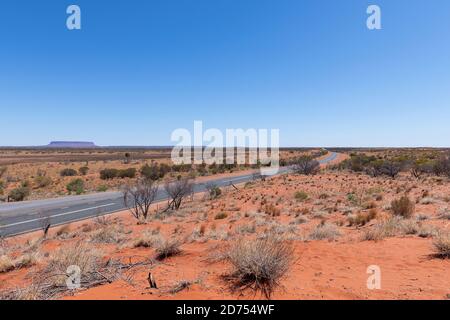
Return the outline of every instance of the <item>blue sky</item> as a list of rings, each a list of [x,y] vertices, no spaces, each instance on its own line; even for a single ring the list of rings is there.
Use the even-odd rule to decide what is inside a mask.
[[[193,129],[193,120],[202,120],[205,128],[255,128],[280,129],[281,146],[450,146],[450,2],[446,0],[397,0],[393,1],[335,0],[139,0],[132,1],[64,0],[4,0],[0,6],[0,145],[41,145],[53,140],[87,140],[102,145],[169,145],[171,132],[178,128]],[[366,9],[369,4],[378,4],[382,10],[382,31],[369,31],[366,27]],[[82,30],[70,31],[66,28],[66,7],[71,4],[80,5],[82,12]]]

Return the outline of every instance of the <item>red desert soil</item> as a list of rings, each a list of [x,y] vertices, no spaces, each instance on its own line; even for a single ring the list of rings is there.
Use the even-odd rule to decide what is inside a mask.
[[[0,291],[27,286],[46,264],[56,249],[69,247],[79,240],[102,251],[105,257],[126,262],[139,262],[155,256],[154,248],[134,248],[134,242],[146,231],[182,240],[181,253],[154,264],[138,267],[119,280],[61,297],[67,299],[257,299],[264,298],[252,292],[231,292],[228,283],[221,277],[231,269],[227,261],[211,262],[211,257],[241,237],[253,239],[271,231],[281,235],[294,246],[295,260],[273,295],[272,299],[447,299],[450,292],[450,260],[434,257],[433,235],[418,235],[432,228],[445,232],[450,232],[450,221],[440,216],[449,209],[449,182],[430,177],[418,182],[405,174],[395,180],[384,178],[371,178],[365,175],[342,172],[326,171],[313,177],[294,175],[283,176],[239,186],[239,190],[226,189],[218,199],[208,200],[199,194],[193,201],[187,201],[180,210],[162,218],[152,218],[145,224],[138,224],[127,211],[111,216],[106,228],[94,220],[75,223],[62,233],[60,227],[55,228],[37,249],[40,257],[36,265],[0,274]],[[405,194],[416,203],[414,217],[402,220],[420,230],[387,236],[377,241],[365,241],[363,236],[382,222],[392,218],[389,203]],[[41,235],[36,233],[7,240],[13,256],[17,256]],[[123,239],[114,243],[93,242],[93,236],[99,229],[117,227]],[[377,217],[363,226],[349,226],[349,218],[359,213],[368,213],[367,204],[377,209]],[[377,265],[381,270],[381,290],[367,289],[367,267]],[[324,220],[341,234],[317,241],[310,235]],[[184,279],[193,283],[176,294],[172,289]],[[154,277],[159,289],[149,289],[147,279],[149,271]],[[308,199],[296,197],[298,190],[307,193]],[[224,219],[218,219],[218,213],[226,214]],[[273,206],[267,210],[267,203]]]

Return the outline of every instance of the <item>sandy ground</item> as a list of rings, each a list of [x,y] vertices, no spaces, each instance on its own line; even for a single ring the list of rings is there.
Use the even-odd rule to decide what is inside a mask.
[[[139,224],[127,211],[111,216],[107,227],[120,227],[122,240],[111,243],[97,243],[92,236],[103,227],[95,220],[75,223],[61,233],[61,227],[51,230],[47,240],[34,246],[41,234],[36,233],[9,239],[3,246],[4,253],[17,257],[31,247],[40,255],[36,264],[0,274],[0,291],[26,286],[33,282],[58,248],[68,248],[80,240],[89,246],[101,250],[105,259],[115,259],[126,262],[140,262],[155,256],[155,248],[134,247],[133,243],[147,231],[182,241],[180,254],[152,264],[137,267],[111,283],[58,296],[64,299],[260,299],[264,297],[250,291],[232,292],[223,275],[229,273],[231,266],[227,261],[210,261],[213,257],[240,238],[254,239],[270,231],[282,235],[294,248],[294,261],[274,293],[272,299],[448,299],[450,292],[450,259],[436,258],[433,243],[434,234],[425,236],[422,231],[409,234],[399,232],[376,241],[366,241],[363,235],[391,217],[390,202],[405,194],[416,203],[414,216],[406,220],[420,230],[431,229],[450,233],[450,220],[441,216],[450,210],[450,181],[428,177],[419,182],[404,174],[395,180],[342,172],[324,172],[312,177],[287,175],[239,186],[239,190],[225,189],[219,198],[210,200],[199,194],[193,201],[186,202],[180,210],[164,217],[150,219],[146,224]],[[367,268],[372,265],[379,266],[381,271],[381,289],[371,290],[367,288]],[[311,237],[312,232],[324,221],[337,230],[339,235],[318,240]],[[375,208],[378,216],[363,226],[350,225],[348,220],[356,214],[369,212],[368,207]],[[158,289],[149,289],[147,279],[150,271],[158,284]],[[193,284],[175,294],[174,289],[184,279]],[[266,208],[267,203],[273,205],[279,213],[274,216]],[[300,191],[306,193],[308,199],[299,199],[295,194]],[[217,219],[219,212],[226,218]],[[204,232],[198,234],[200,227]]]

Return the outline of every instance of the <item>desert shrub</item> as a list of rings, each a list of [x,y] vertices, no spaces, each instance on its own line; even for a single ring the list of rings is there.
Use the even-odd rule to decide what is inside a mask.
[[[70,232],[70,225],[62,225],[56,232],[56,237],[61,238],[67,238],[69,236]]]
[[[213,183],[207,183],[205,186],[209,199],[213,200],[214,199],[218,198],[222,193],[221,189],[215,184]]]
[[[117,175],[118,178],[135,178],[136,174],[136,169],[134,168],[129,168],[127,169],[119,170],[118,174]]]
[[[74,179],[69,182],[66,187],[66,188],[70,195],[73,192],[79,195],[85,192],[84,186],[84,182],[82,179],[78,178],[79,179]]]
[[[293,168],[295,173],[306,175],[313,175],[317,173],[320,169],[320,163],[316,160],[309,156],[302,156],[295,160]]]
[[[88,171],[89,171],[89,167],[85,166],[81,167],[80,167],[78,171],[79,171],[79,174],[83,176],[87,175]]]
[[[157,243],[159,236],[158,238],[158,233],[152,232],[148,230],[146,230],[136,239],[135,239],[133,243],[133,247],[137,248],[140,247],[148,248],[153,247],[155,243]]]
[[[382,173],[392,178],[395,178],[400,172],[403,166],[403,165],[401,162],[392,160],[387,160],[389,161],[384,161],[384,163],[382,164],[380,169]]]
[[[237,234],[248,234],[255,233],[256,231],[256,224],[254,223],[250,223],[252,224],[242,224],[237,226],[235,230]]]
[[[12,190],[11,191],[8,196],[9,200],[11,201],[15,201],[17,202],[25,200],[30,194],[30,190],[29,187],[25,187],[21,186]]]
[[[44,272],[53,276],[51,279],[54,285],[65,286],[65,282],[67,278],[66,273],[68,267],[74,265],[80,267],[82,280],[87,273],[95,273],[100,268],[102,256],[100,252],[87,246],[84,242],[79,241],[79,242],[61,248],[54,252],[50,257],[49,262]]]
[[[420,227],[417,233],[418,236],[424,238],[431,238],[437,236],[439,233],[439,229],[433,226],[429,225],[424,225]]]
[[[380,222],[370,229],[365,231],[363,235],[363,240],[370,241],[376,241],[381,240],[385,238],[398,236],[401,235],[414,234],[419,233],[421,229],[417,222],[412,220],[405,219],[400,216],[395,216]]]
[[[34,182],[37,187],[40,188],[44,188],[52,184],[52,179],[46,175],[42,174],[43,175],[38,175],[34,178]]]
[[[408,218],[410,217],[414,214],[415,206],[414,202],[410,200],[407,196],[404,196],[399,199],[391,201],[391,209],[393,214],[397,216],[402,216],[400,217]]]
[[[443,175],[450,176],[450,156],[448,155],[447,155],[440,157],[434,164],[432,170],[435,175],[441,176]]]
[[[262,209],[263,212],[268,215],[275,217],[280,216],[281,212],[281,210],[274,205],[272,204],[266,204]]]
[[[154,257],[158,260],[163,260],[169,257],[177,255],[181,253],[181,248],[180,250],[181,242],[177,239],[168,239],[164,238],[161,234],[159,236],[155,238],[153,245],[155,249],[156,256]]]
[[[126,239],[124,235],[124,229],[116,225],[108,225],[102,227],[95,231],[91,234],[90,239],[92,242],[99,243],[103,243],[118,244],[124,242]]]
[[[372,209],[368,211],[370,212],[361,212],[356,215],[356,216],[348,218],[349,226],[355,226],[353,225],[359,226],[363,226],[365,225],[372,220],[376,218],[377,214],[377,210],[376,209]]]
[[[170,201],[167,209],[177,210],[180,208],[183,201],[187,197],[193,194],[194,188],[193,180],[188,178],[183,178],[179,177],[177,180],[171,182],[167,181],[164,186],[165,191],[169,196]]]
[[[226,219],[229,216],[226,213],[222,212],[218,213],[217,213],[214,218],[216,220]]]
[[[104,180],[108,180],[113,179],[117,177],[119,173],[119,171],[118,169],[114,169],[108,168],[100,171],[100,179]]]
[[[66,168],[60,171],[60,176],[62,177],[75,176],[79,173],[75,170],[70,168]]]
[[[276,288],[280,285],[280,281],[286,274],[292,265],[294,254],[292,243],[283,241],[278,237],[274,235],[270,235],[266,237],[257,239],[240,239],[231,246],[224,259],[231,264],[232,268],[230,273],[224,277],[231,285],[233,291],[239,290],[242,291],[249,289],[255,292],[255,294],[259,292],[269,300]]]
[[[3,180],[0,180],[0,195],[3,195],[6,183],[5,185],[5,182]]]
[[[31,253],[26,253],[14,259],[7,255],[4,255],[0,256],[0,273],[4,273],[9,272],[13,270],[28,267],[34,265],[37,261],[37,254]]]
[[[417,179],[421,178],[424,174],[431,173],[433,170],[433,162],[428,159],[421,159],[414,161],[414,162],[411,166],[410,171],[412,176]]]
[[[7,167],[5,166],[0,166],[0,178],[3,177],[3,176],[6,172],[7,171]]]
[[[343,169],[348,169],[355,172],[361,172],[365,170],[371,163],[377,160],[377,158],[373,156],[368,156],[364,154],[351,154],[349,159],[345,160],[338,166]]]
[[[320,223],[317,227],[313,229],[313,231],[309,234],[308,239],[311,240],[327,240],[331,241],[336,239],[341,236],[341,234],[337,226],[333,224],[327,223]]]
[[[106,185],[99,185],[96,190],[99,192],[105,192],[110,188]]]
[[[446,258],[450,258],[450,233],[440,233],[440,234],[436,236],[433,242],[433,245],[436,253],[439,257]]]
[[[303,201],[307,200],[309,196],[308,195],[308,194],[302,191],[297,191],[294,196],[296,200]]]
[[[170,172],[170,167],[162,164],[160,165],[153,163],[151,166],[147,164],[145,164],[142,168],[141,166],[140,172],[141,176],[147,179],[155,181],[161,179],[169,172]]]

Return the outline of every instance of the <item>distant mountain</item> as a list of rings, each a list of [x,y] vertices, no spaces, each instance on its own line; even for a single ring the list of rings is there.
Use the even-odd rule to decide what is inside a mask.
[[[80,149],[91,148],[95,148],[99,147],[97,146],[92,142],[74,141],[73,141],[53,141],[45,147],[52,148],[76,148]]]

